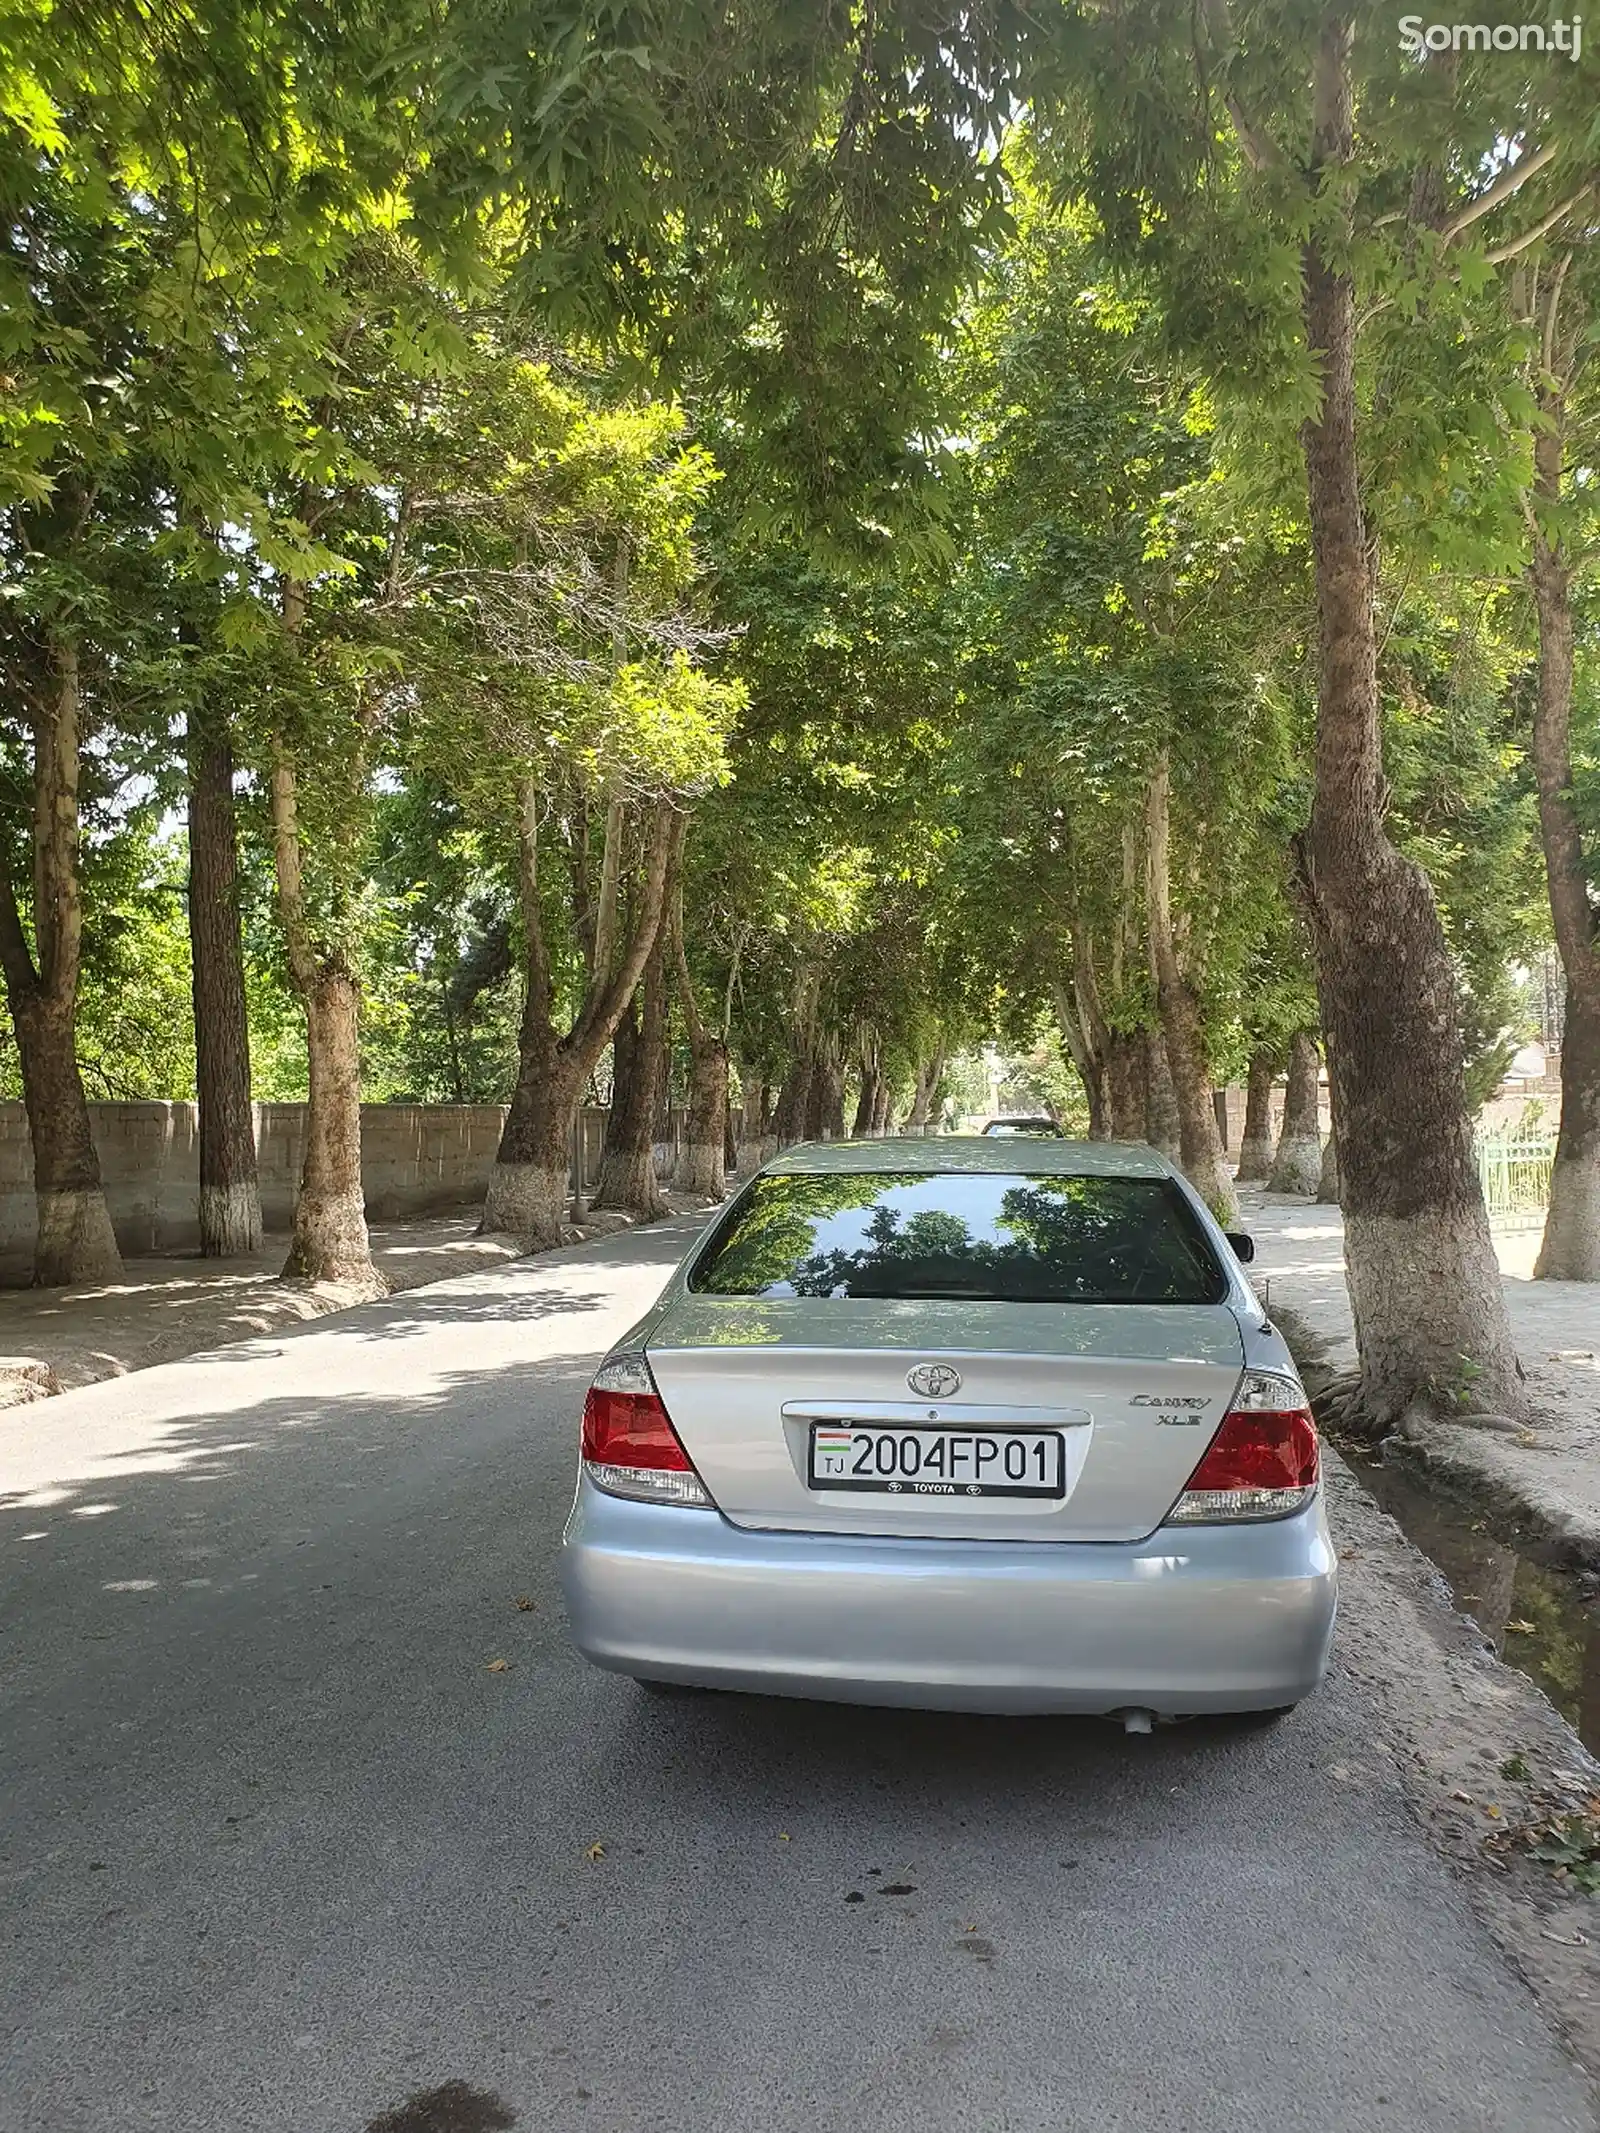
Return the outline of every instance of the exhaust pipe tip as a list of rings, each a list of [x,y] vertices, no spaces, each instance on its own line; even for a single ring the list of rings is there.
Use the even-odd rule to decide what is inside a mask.
[[[1118,1715],[1122,1718],[1125,1734],[1148,1735],[1152,1733],[1155,1723],[1155,1715],[1152,1711],[1142,1708],[1126,1709]]]

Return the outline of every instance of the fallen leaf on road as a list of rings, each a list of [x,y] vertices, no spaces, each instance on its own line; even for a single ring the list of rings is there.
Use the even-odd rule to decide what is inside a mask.
[[[605,1847],[602,1842],[596,1841],[587,1848],[585,1855],[591,1863],[598,1863],[605,1855]]]
[[[1487,1804],[1484,1809],[1485,1814],[1492,1818],[1499,1818],[1501,1814],[1501,1810],[1498,1805],[1492,1804]]]
[[[518,1611],[527,1612],[534,1611],[535,1603],[531,1596],[525,1595],[516,1596],[515,1604]]]
[[[789,1833],[785,1832],[779,1832],[778,1841],[783,1843],[787,1843],[791,1841]]]
[[[498,1673],[509,1671],[509,1662],[503,1658],[496,1658],[487,1663],[486,1670]]]

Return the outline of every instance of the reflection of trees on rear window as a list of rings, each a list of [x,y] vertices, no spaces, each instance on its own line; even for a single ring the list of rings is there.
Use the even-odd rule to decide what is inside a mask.
[[[1213,1303],[1226,1295],[1226,1280],[1189,1205],[1174,1185],[1162,1178],[897,1175],[772,1176],[758,1179],[734,1206],[689,1279],[692,1289],[711,1294],[769,1297],[940,1297],[1016,1301]]]

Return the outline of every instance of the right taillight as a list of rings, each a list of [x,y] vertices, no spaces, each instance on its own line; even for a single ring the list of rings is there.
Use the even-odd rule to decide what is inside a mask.
[[[1319,1453],[1315,1424],[1302,1387],[1294,1378],[1273,1372],[1249,1371],[1244,1375],[1233,1404],[1169,1516],[1169,1522],[1198,1523],[1283,1518],[1303,1508],[1314,1496],[1318,1481]]]
[[[697,1476],[660,1398],[648,1363],[643,1354],[623,1353],[609,1357],[598,1372],[586,1398],[582,1428],[582,1457],[589,1480],[607,1493],[636,1500],[710,1508],[712,1500]]]

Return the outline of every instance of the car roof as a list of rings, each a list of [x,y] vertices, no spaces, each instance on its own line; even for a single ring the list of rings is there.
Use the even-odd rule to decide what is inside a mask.
[[[845,1140],[799,1144],[787,1150],[764,1167],[769,1174],[954,1173],[1160,1177],[1173,1175],[1172,1167],[1158,1151],[1144,1144],[1018,1137],[941,1135],[880,1140]]]

